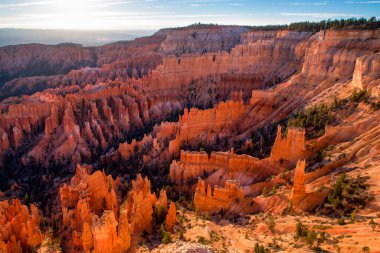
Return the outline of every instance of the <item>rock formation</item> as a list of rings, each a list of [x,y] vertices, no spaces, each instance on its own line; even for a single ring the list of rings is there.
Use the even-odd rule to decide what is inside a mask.
[[[305,175],[306,161],[304,160],[299,160],[295,169],[293,184],[293,186],[290,199],[293,205],[293,206],[297,208],[301,199],[305,196],[306,187],[305,186]]]
[[[165,53],[181,55],[182,54],[189,54],[211,52],[229,51],[235,46],[240,43],[242,33],[249,30],[243,27],[227,26],[213,26],[215,27],[204,26],[206,27],[198,26],[191,27],[183,29],[167,29],[166,34],[166,39],[161,44],[162,49]]]
[[[147,177],[143,178],[139,173],[136,180],[132,182],[132,189],[128,195],[128,199],[126,205],[127,212],[130,218],[131,225],[133,229],[131,230],[135,233],[140,233],[144,231],[150,232],[152,231],[153,209],[154,205],[157,200],[156,195],[151,193],[151,189],[150,182]]]
[[[273,146],[270,158],[275,161],[279,161],[280,163],[287,162],[291,164],[295,164],[298,160],[304,156],[305,148],[305,130],[301,129],[293,128],[289,128],[287,134],[283,139],[282,135],[281,126],[278,127],[277,136],[275,142]]]
[[[60,190],[60,195],[63,217],[63,225],[71,228],[72,241],[75,246],[82,249],[86,252],[125,252],[130,248],[132,236],[141,234],[143,231],[151,232],[153,223],[153,210],[159,206],[163,206],[168,212],[166,219],[167,229],[171,230],[176,223],[176,209],[173,201],[168,209],[166,191],[161,190],[159,200],[154,193],[151,193],[151,187],[150,182],[147,177],[143,178],[139,173],[137,179],[132,181],[132,187],[124,201],[119,208],[118,202],[115,191],[119,185],[120,180],[113,181],[111,176],[106,176],[103,172],[97,171],[90,175],[91,168],[77,165],[75,176],[71,180],[71,184],[62,186]]]
[[[165,219],[165,227],[167,231],[172,231],[172,230],[174,226],[177,222],[176,209],[176,207],[174,202],[171,202],[170,205],[168,212]]]
[[[367,89],[374,96],[378,97],[379,84],[380,74],[379,76],[380,66],[380,52],[375,54],[371,54],[359,57],[356,60],[355,68],[352,82],[354,87],[361,89]]]
[[[108,210],[113,212],[114,219],[117,219],[119,210],[115,190],[116,186],[111,176],[106,176],[103,172],[97,171],[91,175],[88,167],[82,167],[78,165],[76,169],[76,174],[71,180],[71,185],[63,185],[60,190],[60,196],[63,218],[63,226],[70,227],[73,232],[73,243],[77,242],[82,244],[75,246],[86,248],[91,248],[90,239],[76,241],[74,237],[77,235],[81,236],[85,231],[85,238],[88,238],[88,226],[92,226],[94,223],[94,217],[98,215],[101,216],[104,211]],[[104,217],[103,221],[110,221],[110,219]]]
[[[234,201],[238,202],[244,198],[244,189],[241,188],[239,181],[234,180],[230,180],[226,182],[224,188],[218,187],[220,186],[215,186],[213,190],[209,184],[207,187],[207,192],[205,182],[199,178],[197,187],[194,196],[194,207],[203,212],[216,213],[220,212],[222,210],[227,210]]]
[[[207,182],[212,185],[223,185],[226,180],[233,179],[239,179],[244,186],[264,179],[269,176],[277,174],[281,170],[279,166],[273,163],[268,159],[264,160],[260,160],[254,157],[246,155],[238,155],[233,153],[233,151],[227,152],[212,152],[210,156],[205,152],[191,152],[181,151],[180,161],[173,161],[170,167],[170,179],[178,185],[182,190],[188,190],[188,183],[199,177],[204,177]]]
[[[17,198],[10,201],[5,200],[0,203],[0,251],[6,253],[20,253],[35,249],[41,244],[43,237],[39,228],[40,222],[40,216],[38,208],[31,203],[30,212],[27,207],[21,203]]]

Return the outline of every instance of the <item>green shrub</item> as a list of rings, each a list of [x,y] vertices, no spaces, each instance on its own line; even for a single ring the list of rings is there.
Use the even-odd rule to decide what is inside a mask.
[[[373,231],[375,231],[375,229],[378,224],[372,219],[371,219],[369,223],[370,224]]]
[[[370,248],[368,246],[364,246],[362,249],[364,253],[369,253],[370,252]]]
[[[159,205],[155,207],[154,212],[154,218],[156,222],[156,224],[160,224],[164,222],[165,220],[165,219],[167,212],[167,208],[161,205]]]
[[[322,136],[324,133],[326,125],[332,125],[336,124],[336,118],[332,115],[331,111],[332,111],[331,107],[327,106],[327,105],[323,103],[306,109],[301,109],[294,113],[292,115],[288,120],[287,127],[299,127],[307,129],[306,134],[307,139],[313,139]]]
[[[198,240],[198,243],[205,245],[209,244],[210,242],[203,236],[199,236],[197,242]]]
[[[264,187],[263,192],[262,190],[262,194],[264,197],[268,197],[269,196],[269,192],[267,187]]]
[[[350,98],[352,100],[350,101],[357,102],[368,102],[369,96],[367,90],[361,90],[355,89],[353,93]]]
[[[276,232],[275,231],[275,221],[273,216],[271,216],[269,217],[268,226],[269,228],[272,233]]]
[[[296,231],[295,236],[297,240],[298,238],[307,236],[308,230],[306,226],[302,224],[302,223],[299,219],[296,225]]]
[[[309,230],[306,237],[306,241],[309,245],[310,248],[312,248],[317,238],[317,233],[313,230]]]
[[[266,251],[265,247],[264,246],[257,243],[256,242],[254,249],[254,253],[265,253]]]
[[[353,224],[356,220],[356,210],[355,210],[351,213],[350,218],[350,219]]]
[[[369,191],[369,186],[367,183],[368,177],[363,177],[359,175],[355,178],[349,178],[346,174],[342,174],[337,180],[333,187],[333,190],[326,200],[322,209],[322,213],[335,216],[340,216],[347,215],[351,214],[354,210],[359,209],[364,207],[367,202],[373,198]]]
[[[164,232],[162,239],[162,243],[164,244],[168,244],[171,243],[172,239],[171,238],[171,234],[168,232]]]
[[[331,229],[332,227],[333,226],[320,225],[317,225],[313,226],[313,229],[322,230]]]

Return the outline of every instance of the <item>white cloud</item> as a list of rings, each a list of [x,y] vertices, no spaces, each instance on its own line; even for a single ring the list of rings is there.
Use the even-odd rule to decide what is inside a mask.
[[[325,2],[316,2],[312,3],[304,2],[292,2],[289,4],[294,5],[326,5],[329,3]]]
[[[353,1],[347,1],[344,3],[353,4],[380,4],[380,1],[357,1],[359,2]]]
[[[325,18],[344,17],[361,17],[362,15],[346,13],[295,13],[283,12],[285,13],[280,13],[280,15],[287,16],[295,16],[304,17],[321,18]]]
[[[5,4],[0,4],[0,8],[11,8],[24,7],[40,5],[51,5],[58,2],[59,1],[38,1],[34,2],[23,2],[19,3]]]

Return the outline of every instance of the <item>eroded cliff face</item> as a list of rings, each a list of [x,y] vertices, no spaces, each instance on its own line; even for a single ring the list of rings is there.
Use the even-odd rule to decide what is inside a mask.
[[[280,162],[281,163],[289,163],[293,165],[301,158],[305,156],[305,129],[289,128],[285,137],[282,137],[282,131],[280,125],[278,128],[276,139],[274,144],[272,148],[272,151],[270,156],[271,160]]]
[[[294,128],[289,128],[286,137],[282,137],[281,130],[279,126],[275,143],[270,157],[264,159],[260,159],[247,155],[240,155],[234,154],[233,149],[229,152],[213,152],[209,155],[205,152],[189,152],[181,151],[180,161],[173,161],[170,167],[170,179],[178,185],[181,189],[194,191],[195,182],[192,182],[199,177],[203,177],[211,185],[223,185],[228,179],[239,179],[242,186],[248,186],[257,183],[270,176],[279,174],[280,172],[293,166],[297,160],[302,158],[306,155],[305,148],[305,130]]]
[[[30,210],[17,199],[14,199],[10,201],[5,200],[0,202],[0,251],[6,253],[20,253],[36,249],[41,244],[43,237],[39,227],[41,218],[37,207],[32,204],[31,203]]]
[[[168,54],[174,54],[178,55],[211,52],[228,51],[241,42],[241,33],[248,31],[248,28],[233,26],[204,26],[206,27],[198,26],[181,29],[166,29],[160,32],[167,34],[165,40],[161,43],[161,47],[164,52]]]
[[[27,45],[8,46],[0,48],[1,59],[0,80],[1,84],[15,77],[36,76],[43,75],[64,74],[73,69],[74,69],[86,66],[92,66],[96,64],[96,59],[91,48],[85,48],[80,45],[74,44],[61,44],[53,46],[50,46],[38,44],[25,44]],[[17,63],[15,63],[15,59],[17,59]]]
[[[213,190],[209,184],[207,187],[207,192],[205,182],[199,178],[197,187],[194,196],[194,206],[198,209],[203,212],[213,213],[217,213],[223,210],[225,211],[229,209],[234,202],[239,203],[240,200],[244,199],[244,189],[239,186],[239,181],[235,181],[231,180],[227,181],[224,187],[215,186]]]
[[[214,142],[226,136],[238,137],[239,140],[247,139],[252,132],[272,121],[279,121],[317,94],[333,85],[339,77],[343,82],[352,78],[356,60],[374,53],[379,37],[378,31],[333,31],[321,32],[314,35],[285,31],[277,32],[253,31],[242,35],[242,44],[234,46],[230,52],[212,53],[201,55],[164,56],[163,63],[140,79],[128,78],[117,78],[122,84],[117,92],[112,88],[104,88],[116,83],[99,84],[92,86],[81,86],[65,91],[57,95],[55,89],[21,99],[11,99],[2,104],[1,146],[2,154],[6,151],[12,153],[21,146],[24,139],[27,143],[45,127],[45,137],[24,156],[24,163],[28,163],[28,156],[38,161],[57,161],[90,162],[107,149],[126,139],[131,129],[139,129],[152,121],[159,122],[171,118],[186,106],[215,104],[222,100],[235,97],[234,102],[228,101],[215,106],[215,111],[209,110],[203,111],[192,109],[182,117],[181,126],[170,146],[170,152],[179,155],[179,147],[185,141],[195,137],[207,142]],[[80,131],[62,135],[57,124],[57,111],[59,126],[66,108],[71,106]],[[143,46],[152,50],[166,37],[165,33],[157,35]],[[106,56],[109,48],[112,55],[124,45],[113,45],[102,53]],[[50,139],[59,139],[62,145],[53,144],[47,148]],[[115,129],[111,129],[105,124],[109,121],[115,123]],[[271,90],[257,90],[257,89],[278,84]],[[139,51],[136,40],[129,49]],[[376,74],[376,64],[372,65],[370,72]],[[211,128],[215,127],[217,133],[223,124],[223,131],[217,134]],[[195,129],[196,133],[191,137],[188,129]],[[239,99],[246,100],[251,97],[250,102],[243,104]],[[116,70],[116,66],[108,66],[108,70]],[[50,111],[54,103],[58,110]],[[16,108],[12,109],[16,101],[20,103]],[[54,135],[52,128],[59,132]],[[32,114],[30,107],[35,109]],[[91,115],[85,112],[91,110]],[[114,79],[106,77],[104,80]],[[236,98],[236,91],[240,93]],[[357,73],[354,79],[359,78]],[[37,129],[30,133],[31,129]]]
[[[211,186],[223,186],[223,171],[226,167],[227,161],[221,162],[222,166],[217,163],[212,164],[207,154],[189,153],[188,157],[184,151],[179,162],[173,161],[171,168],[171,178],[180,185],[186,185],[185,189],[191,189],[191,180],[184,180],[180,178],[197,172],[196,176],[204,178],[194,191],[199,201],[195,201],[195,207],[201,211],[213,213],[218,212],[224,209],[223,213],[233,214],[265,212],[270,213],[281,213],[291,208],[292,212],[299,213],[312,210],[323,202],[331,191],[336,173],[336,169],[346,165],[352,168],[360,164],[369,168],[377,168],[377,159],[374,165],[369,165],[367,158],[378,152],[377,145],[377,137],[378,127],[374,122],[379,119],[379,114],[365,107],[353,113],[338,127],[328,127],[325,134],[318,138],[305,142],[304,130],[293,128],[288,129],[287,137],[282,137],[280,127],[270,157],[262,160],[255,159],[254,161],[259,164],[265,161],[267,166],[272,169],[278,167],[277,173],[273,170],[273,176],[260,179],[252,176],[244,166],[239,167],[240,174],[228,173],[229,179],[236,180],[243,186],[244,196],[238,201],[221,204],[198,196],[206,196],[210,195],[203,191],[205,182],[209,182],[209,188],[211,193]],[[330,159],[323,159],[318,163],[312,162],[314,156],[319,152],[324,151],[330,147],[327,155]],[[180,173],[177,180],[174,172]],[[331,149],[332,145],[340,145],[336,148]],[[291,161],[298,161],[296,165]],[[292,186],[289,182],[293,179]],[[212,152],[211,156],[217,154]]]
[[[369,91],[371,95],[376,96],[374,97],[379,97],[379,83],[380,75],[379,77],[380,67],[380,53],[371,54],[359,57],[356,60],[355,68],[352,82],[353,86],[360,89],[365,89]]]

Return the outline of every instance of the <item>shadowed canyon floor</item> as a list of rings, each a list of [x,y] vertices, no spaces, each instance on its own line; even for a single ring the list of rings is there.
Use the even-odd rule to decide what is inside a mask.
[[[380,252],[380,29],[331,29],[315,32],[286,29],[269,30],[235,26],[196,25],[183,28],[161,30],[149,37],[97,47],[84,47],[72,44],[49,46],[34,44],[0,47],[0,252],[290,252]]]

